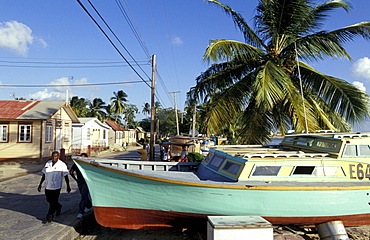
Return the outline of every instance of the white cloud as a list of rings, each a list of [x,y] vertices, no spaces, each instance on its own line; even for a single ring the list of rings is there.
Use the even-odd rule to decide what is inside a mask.
[[[370,59],[367,57],[363,57],[365,58],[362,58],[353,63],[352,68],[352,74],[357,77],[362,78],[366,78],[364,79],[370,80]]]
[[[85,78],[78,79],[73,81],[73,77],[64,77],[55,80],[49,83],[50,87],[38,92],[31,94],[27,95],[27,99],[48,100],[65,100],[68,92],[68,97],[69,99],[77,95],[78,97],[78,93],[82,88],[83,90],[84,94],[87,89],[91,91],[95,89],[91,87],[77,87],[69,86],[67,85],[77,84],[75,85],[82,84],[87,84],[88,80]]]
[[[360,90],[364,92],[366,92],[366,86],[365,88],[364,83],[358,81],[354,81],[352,84]]]
[[[49,92],[48,89],[43,89],[45,90],[41,91],[31,94],[29,94],[27,99],[47,100],[62,100],[64,96],[65,99],[65,94],[63,97],[61,92],[57,92],[55,91]]]
[[[11,21],[5,22],[0,23],[0,47],[4,49],[16,52],[19,55],[27,55],[29,47],[29,45],[33,44],[35,39],[39,43],[44,47],[47,46],[46,42],[42,39],[32,35],[32,30],[26,25],[22,23],[15,21]]]
[[[175,36],[175,38],[174,36],[171,40],[171,44],[173,45],[177,45],[178,46],[183,44],[183,42],[180,37]]]

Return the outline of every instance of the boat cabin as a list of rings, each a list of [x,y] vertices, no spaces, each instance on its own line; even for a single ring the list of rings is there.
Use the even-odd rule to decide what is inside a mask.
[[[202,179],[218,181],[238,181],[249,180],[282,181],[298,179],[306,181],[336,180],[355,180],[370,179],[370,136],[366,134],[333,134],[329,135],[290,135],[285,137],[279,145],[271,146],[259,146],[253,145],[249,146],[241,145],[215,146],[201,164],[197,174]]]

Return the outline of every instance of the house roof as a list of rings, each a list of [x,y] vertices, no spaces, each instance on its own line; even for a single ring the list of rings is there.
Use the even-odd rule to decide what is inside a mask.
[[[103,123],[98,119],[94,117],[81,117],[79,118],[80,124],[75,124],[72,126],[82,126],[86,124],[86,123],[91,121],[95,122],[95,123],[103,128],[109,129],[109,126]]]
[[[138,132],[145,133],[145,130],[141,127],[136,127],[136,129]]]
[[[107,120],[105,121],[113,130],[118,131],[124,131],[124,129],[123,129],[116,123],[113,121]]]
[[[97,118],[93,117],[80,117],[79,119],[81,124],[84,124],[92,120],[95,120]]]
[[[46,120],[56,113],[59,109],[63,108],[71,118],[72,122],[77,122],[79,121],[73,111],[69,106],[69,105],[62,101],[37,101],[15,100],[5,100],[0,102],[0,119],[15,120]]]

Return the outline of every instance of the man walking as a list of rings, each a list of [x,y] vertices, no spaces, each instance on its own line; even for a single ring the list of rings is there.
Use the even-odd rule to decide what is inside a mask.
[[[45,194],[47,201],[49,204],[49,209],[45,219],[49,222],[53,221],[54,213],[59,216],[61,212],[62,206],[59,202],[59,197],[62,186],[62,180],[64,176],[67,187],[68,194],[71,190],[68,177],[69,172],[67,166],[63,161],[59,160],[59,152],[55,151],[52,154],[52,159],[47,162],[42,170],[43,174],[38,187],[38,190],[40,193],[42,184],[46,180]]]

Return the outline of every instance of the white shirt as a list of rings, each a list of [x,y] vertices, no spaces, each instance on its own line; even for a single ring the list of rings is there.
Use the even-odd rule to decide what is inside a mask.
[[[170,159],[169,152],[165,152],[163,155],[163,160],[169,160]]]
[[[180,157],[181,159],[185,159],[188,154],[189,153],[185,150],[184,149],[181,153]]]
[[[46,189],[50,190],[54,190],[62,188],[62,185],[63,177],[69,174],[69,172],[66,164],[60,160],[58,160],[52,167],[52,160],[51,160],[47,162],[41,172],[45,174],[46,185]]]

